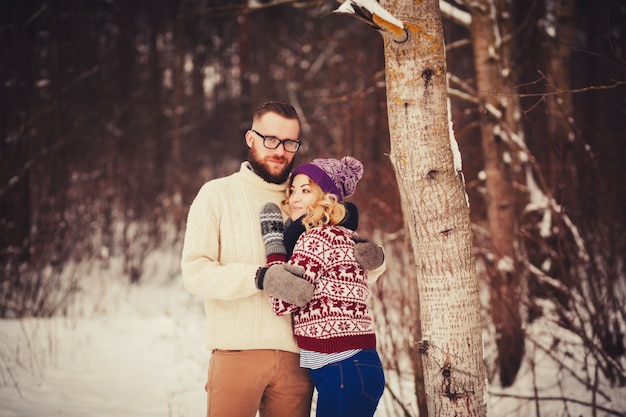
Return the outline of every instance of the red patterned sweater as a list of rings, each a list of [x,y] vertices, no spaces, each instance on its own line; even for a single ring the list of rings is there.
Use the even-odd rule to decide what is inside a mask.
[[[354,255],[354,243],[352,236],[354,232],[341,226],[329,225],[320,228],[314,228],[302,234],[296,243],[293,254],[288,262],[305,268],[304,278],[311,282],[315,287],[313,298],[307,305],[301,308],[275,298],[271,299],[274,312],[278,315],[293,313],[294,323],[294,331],[299,347],[308,350],[325,353],[339,352],[351,349],[367,349],[376,347],[376,338],[372,326],[372,321],[366,303],[370,293],[367,282],[367,273],[356,261]]]

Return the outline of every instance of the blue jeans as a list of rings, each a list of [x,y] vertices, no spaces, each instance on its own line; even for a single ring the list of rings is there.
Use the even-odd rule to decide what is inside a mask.
[[[375,349],[366,349],[343,361],[327,365],[319,369],[308,369],[318,394],[316,413],[316,417],[372,417],[384,390],[385,382],[382,366],[378,353]]]

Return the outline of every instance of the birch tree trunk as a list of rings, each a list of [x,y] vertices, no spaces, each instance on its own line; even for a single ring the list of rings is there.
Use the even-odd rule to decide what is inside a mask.
[[[480,307],[468,203],[460,167],[460,159],[449,125],[444,39],[438,0],[412,1],[381,1],[382,6],[403,21],[409,36],[405,42],[399,43],[384,35],[387,96],[391,145],[390,159],[394,167],[414,250],[423,338],[417,347],[422,357],[429,416],[486,416],[486,388],[481,331]]]

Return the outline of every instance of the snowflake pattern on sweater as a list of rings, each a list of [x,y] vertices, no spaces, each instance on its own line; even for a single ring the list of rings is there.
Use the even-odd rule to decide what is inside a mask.
[[[367,349],[376,347],[376,340],[367,303],[370,292],[367,283],[367,272],[359,265],[354,256],[354,242],[352,238],[353,231],[337,225],[327,225],[320,228],[314,228],[302,234],[296,243],[290,263],[302,266],[305,270],[304,278],[315,286],[313,298],[307,305],[301,308],[272,297],[272,307],[277,315],[293,313],[294,323],[294,331],[298,344],[301,348],[313,351],[327,353],[339,352],[351,349]]]

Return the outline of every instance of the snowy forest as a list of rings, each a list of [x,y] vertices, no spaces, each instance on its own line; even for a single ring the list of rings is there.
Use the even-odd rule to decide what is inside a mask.
[[[23,353],[39,336],[23,330],[28,323],[87,315],[82,301],[105,276],[131,292],[159,285],[166,292],[180,292],[187,306],[179,313],[202,317],[200,300],[184,298],[179,263],[188,207],[203,182],[235,172],[247,155],[244,137],[257,104],[274,98],[292,103],[302,117],[302,145],[296,161],[351,155],[362,161],[366,171],[352,200],[360,209],[359,233],[384,246],[388,269],[372,289],[377,332],[388,384],[378,416],[428,416],[425,403],[418,278],[407,219],[390,153],[390,131],[384,41],[379,31],[362,21],[335,11],[341,2],[320,0],[209,1],[205,0],[27,0],[0,3],[0,337],[0,399],[12,408],[0,416],[25,416],[34,409],[53,416],[45,406],[19,409],[26,395],[23,386],[44,365],[24,365]],[[619,0],[441,0],[450,116],[462,160],[480,294],[484,361],[491,416],[626,416],[626,132],[626,3]],[[169,404],[169,413],[148,414],[186,416],[202,414],[204,397],[193,412]],[[201,382],[206,374],[205,357],[194,370]],[[108,415],[66,411],[57,415]],[[203,394],[203,381],[193,388]],[[45,354],[32,361],[48,362]],[[391,7],[399,1],[380,1]]]

